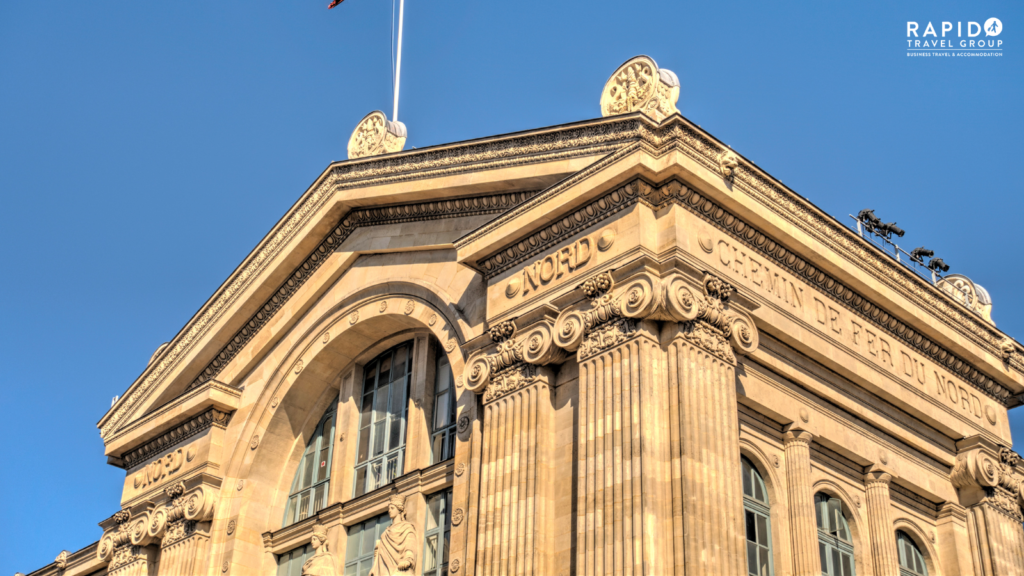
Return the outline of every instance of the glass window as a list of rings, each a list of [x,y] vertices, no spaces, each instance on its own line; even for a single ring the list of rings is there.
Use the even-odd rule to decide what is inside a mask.
[[[294,549],[278,556],[278,563],[277,576],[301,576],[302,566],[315,552],[311,544],[308,544]]]
[[[446,356],[442,353],[437,360],[436,371],[435,395],[431,441],[432,445],[432,464],[453,458],[455,450],[456,404],[455,389],[451,367]]]
[[[899,558],[899,562],[901,570],[901,576],[927,576],[928,574],[922,553],[916,543],[904,531],[897,531],[896,535]]]
[[[372,567],[374,555],[374,548],[381,535],[391,523],[391,519],[387,513],[347,528],[347,541],[344,576],[364,576],[368,575]]]
[[[433,494],[427,498],[427,515],[425,533],[423,569],[423,576],[444,576],[448,568],[450,535],[451,525],[450,514],[452,499],[452,488]]]
[[[356,497],[388,484],[403,473],[407,410],[409,386],[411,380],[412,342],[407,342],[385,352],[366,365],[364,369],[364,382],[361,396],[359,422],[360,426],[353,492]]]
[[[748,572],[749,576],[773,576],[771,545],[770,513],[768,497],[762,477],[754,466],[744,456],[741,460],[741,466],[743,481],[745,524],[746,528]]]
[[[286,508],[283,525],[287,526],[315,514],[327,504],[336,419],[337,398],[335,399],[320,421],[305,449],[294,478]]]
[[[830,497],[822,492],[815,496],[815,504],[819,541],[819,550],[823,576],[854,576],[853,546],[848,524],[842,509],[842,505],[839,499]]]

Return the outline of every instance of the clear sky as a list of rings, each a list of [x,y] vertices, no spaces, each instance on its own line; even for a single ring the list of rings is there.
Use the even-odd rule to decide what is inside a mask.
[[[390,1],[348,0],[328,13],[325,0],[223,0],[215,2],[0,2],[0,336],[0,467],[0,574],[28,572],[99,539],[97,523],[117,510],[124,472],[106,464],[95,423],[140,373],[154,350],[177,332],[329,162],[345,158],[347,140],[359,118],[377,108],[391,114]],[[400,119],[409,127],[408,149],[598,117],[600,91],[609,74],[628,57],[647,53],[681,78],[681,112],[838,219],[866,207],[907,229],[906,247],[925,245],[991,292],[997,326],[1024,341],[1020,223],[1024,186],[1012,172],[1020,165],[1024,82],[1024,6],[1020,2],[944,1],[910,2],[662,2],[407,0]],[[909,58],[906,52],[906,21],[925,23],[984,21],[993,16],[1003,21],[1004,56],[996,58]],[[1016,438],[1024,438],[1024,407],[1014,414]]]

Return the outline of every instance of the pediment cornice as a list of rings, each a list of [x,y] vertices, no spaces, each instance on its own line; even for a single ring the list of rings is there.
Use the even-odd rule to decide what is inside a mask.
[[[393,185],[534,164],[552,163],[571,159],[603,156],[636,139],[642,127],[652,125],[652,121],[638,113],[630,116],[597,120],[332,164],[303,195],[200,310],[157,356],[98,424],[103,438],[107,439],[133,417],[169,376],[181,370],[183,363],[215,325],[222,322],[224,313],[253,285],[263,280],[269,266],[301,232],[309,230],[312,218],[331,203],[342,204],[342,223],[329,231],[323,242],[330,244],[345,234],[346,219],[355,208],[373,208],[359,221],[347,220],[350,226],[365,225],[379,215],[393,216],[395,197],[373,189]],[[307,277],[310,266],[326,248],[320,243],[270,299],[288,300],[287,282]],[[408,204],[427,207],[409,218],[445,217],[441,212],[453,213],[449,195],[444,202],[415,202]],[[455,206],[471,213],[504,211],[510,208],[500,200],[485,206],[473,205]],[[235,353],[250,337],[243,328],[232,341]],[[260,321],[247,327],[253,334],[266,319],[266,310],[262,309],[252,317]],[[200,383],[214,376],[207,365],[193,383]],[[224,351],[232,356],[231,344],[217,355],[222,363]],[[490,193],[489,197],[509,195]]]
[[[844,264],[832,274],[858,275],[879,282],[925,313],[936,324],[976,346],[972,352],[964,348],[954,354],[945,350],[952,342],[936,346],[932,353],[940,356],[942,365],[953,368],[1008,407],[1022,404],[1020,389],[1024,384],[1024,360],[1016,344],[1010,354],[1004,354],[1008,339],[1006,335],[940,290],[891,258],[806,200],[681,116],[672,116],[659,126],[642,126],[637,139],[572,177],[562,181],[457,241],[460,260],[474,267],[490,278],[606,217],[606,203],[598,205],[596,193],[584,206],[567,197],[559,211],[558,198],[618,163],[628,164],[633,153],[640,152],[652,158],[662,158],[673,152],[681,152],[715,182],[707,188],[725,190],[734,203],[743,203],[752,200],[778,218],[841,258]],[[898,311],[888,306],[874,307],[888,321],[896,322],[901,330],[907,325],[891,316]],[[550,215],[542,222],[529,221],[539,210]],[[534,240],[542,235],[549,239],[541,245]],[[973,366],[986,366],[984,374]],[[912,309],[910,315],[916,319],[918,311]]]

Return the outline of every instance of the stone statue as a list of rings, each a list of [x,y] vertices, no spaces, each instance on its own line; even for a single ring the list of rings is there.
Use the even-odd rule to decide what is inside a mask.
[[[304,563],[301,572],[302,576],[338,576],[337,564],[333,554],[329,552],[327,540],[327,529],[321,525],[318,524],[313,527],[313,535],[311,541],[312,545],[315,550],[315,554]]]
[[[391,496],[388,511],[393,523],[382,533],[374,551],[374,560],[369,576],[410,576],[414,574],[415,557],[414,547],[418,541],[415,528],[411,522],[405,520],[405,496]]]

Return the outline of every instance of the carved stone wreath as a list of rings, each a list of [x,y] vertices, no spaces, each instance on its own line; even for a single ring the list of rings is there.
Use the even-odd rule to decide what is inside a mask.
[[[456,508],[452,514],[452,525],[457,526],[461,524],[464,519],[464,512],[462,508]]]
[[[469,429],[470,425],[470,420],[468,416],[464,415],[458,418],[457,425],[457,431],[459,434],[463,434]]]

